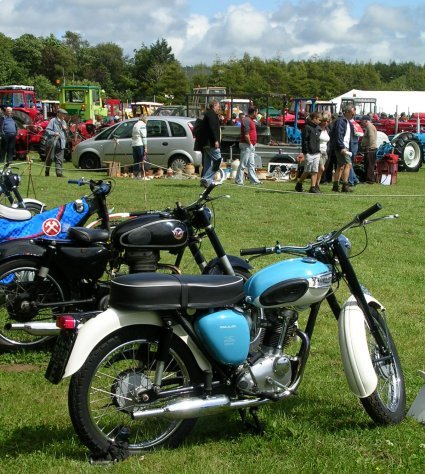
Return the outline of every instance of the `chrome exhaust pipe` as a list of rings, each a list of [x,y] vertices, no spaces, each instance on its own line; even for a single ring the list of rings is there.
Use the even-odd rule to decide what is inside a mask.
[[[5,330],[19,331],[23,331],[29,334],[39,336],[50,336],[59,335],[60,331],[60,327],[59,329],[54,322],[41,322],[33,321],[35,322],[15,323],[7,323],[4,327]]]
[[[164,407],[155,409],[137,410],[132,413],[132,419],[138,419],[152,417],[158,417],[175,420],[176,419],[185,419],[201,417],[216,414],[228,410],[250,408],[248,407],[257,406],[272,402],[268,399],[260,398],[231,401],[229,397],[225,395],[219,395],[206,398],[193,397],[170,404]]]

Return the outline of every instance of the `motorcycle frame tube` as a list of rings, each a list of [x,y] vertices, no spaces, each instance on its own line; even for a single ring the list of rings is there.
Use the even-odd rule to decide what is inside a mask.
[[[383,354],[389,355],[381,334],[375,326],[375,322],[371,315],[369,306],[367,300],[350,260],[338,239],[334,241],[333,246],[334,250],[339,262],[346,281],[351,293],[356,300],[358,305],[362,311],[369,327]]]
[[[164,327],[164,321],[157,312],[149,311],[125,311],[108,308],[107,310],[86,322],[78,327],[78,335],[72,350],[64,373],[63,378],[69,377],[79,370],[95,347],[104,339],[116,331],[126,327],[145,325]],[[173,333],[179,337],[188,346],[199,366],[202,371],[211,370],[210,363],[187,333],[180,325],[173,326]]]

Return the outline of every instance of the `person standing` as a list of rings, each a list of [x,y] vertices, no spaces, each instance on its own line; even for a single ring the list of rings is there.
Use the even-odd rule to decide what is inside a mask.
[[[132,130],[132,137],[131,142],[132,146],[133,160],[134,164],[133,169],[133,176],[135,179],[139,179],[141,174],[143,179],[146,178],[145,172],[148,168],[148,165],[146,161],[147,157],[147,129],[146,125],[147,119],[146,115],[140,114],[137,121],[134,126]]]
[[[12,107],[6,107],[4,116],[0,118],[0,134],[1,138],[0,161],[4,162],[6,158],[7,163],[10,163],[12,161],[15,154],[17,127],[15,120],[12,117]]]
[[[364,115],[361,120],[361,124],[364,130],[364,135],[361,142],[361,147],[364,152],[366,173],[366,184],[375,184],[375,171],[377,144],[377,129],[371,121],[369,115]]]
[[[235,183],[238,185],[243,185],[244,177],[244,170],[247,169],[249,181],[254,185],[258,185],[262,184],[258,178],[255,171],[255,146],[257,142],[257,134],[255,121],[257,109],[254,107],[249,107],[248,112],[248,116],[245,117],[241,123],[241,129],[239,146],[240,150],[240,163],[238,167],[235,179]]]
[[[320,191],[317,187],[318,183],[317,180],[320,163],[320,137],[322,130],[319,125],[321,117],[321,114],[317,112],[312,112],[307,119],[304,127],[302,131],[302,138],[301,142],[302,150],[302,156],[304,159],[304,171],[298,179],[294,190],[298,192],[303,192],[303,181],[310,176],[310,186],[309,193],[320,193]]]
[[[353,126],[354,134],[351,141],[351,150],[352,154],[351,158],[352,166],[350,169],[348,181],[350,186],[356,186],[360,181],[354,170],[354,165],[357,154],[358,154],[360,137],[362,139],[364,132],[360,124],[353,118],[351,122]]]
[[[67,130],[67,125],[65,118],[68,114],[65,109],[59,108],[57,112],[57,117],[52,118],[49,122],[46,128],[47,140],[45,170],[45,176],[49,176],[51,164],[54,159],[55,162],[56,177],[63,177],[63,167],[64,153],[67,142],[66,134]]]
[[[328,153],[330,137],[329,132],[329,127],[331,119],[330,115],[324,112],[319,123],[321,133],[320,134],[320,146],[319,144],[320,152],[320,157],[318,174],[317,175],[316,188],[320,193],[320,187],[321,179],[325,171],[329,157]]]
[[[354,135],[354,130],[351,121],[355,114],[355,107],[352,105],[346,105],[343,110],[343,115],[337,119],[331,131],[331,148],[335,153],[336,156],[337,166],[333,179],[333,186],[332,191],[339,192],[339,183],[342,182],[341,192],[347,193],[353,191],[353,189],[349,187],[348,181],[350,169],[352,166],[351,158],[352,154],[351,147],[351,142]]]
[[[213,181],[214,175],[220,168],[222,158],[220,149],[221,133],[219,118],[220,106],[218,100],[214,100],[209,103],[209,107],[206,111],[200,129],[200,136],[199,141],[202,147],[202,177],[200,183],[202,187],[208,187]]]

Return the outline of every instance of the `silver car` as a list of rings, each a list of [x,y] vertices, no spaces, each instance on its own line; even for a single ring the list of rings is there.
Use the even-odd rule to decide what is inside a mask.
[[[195,119],[184,117],[176,117],[149,117],[147,121],[148,161],[155,167],[171,168],[174,170],[183,169],[186,164],[190,163],[197,167],[201,165],[202,154],[194,149],[194,137],[192,132]],[[89,170],[104,167],[105,163],[112,161],[124,165],[133,165],[133,158],[131,140],[132,129],[138,119],[131,119],[122,121],[103,130],[93,137],[79,143],[75,148],[72,154],[72,162],[76,167]]]

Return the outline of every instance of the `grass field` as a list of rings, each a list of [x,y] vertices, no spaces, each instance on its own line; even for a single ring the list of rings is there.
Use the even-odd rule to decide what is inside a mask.
[[[83,473],[104,470],[116,473],[150,472],[161,473],[281,473],[291,472],[312,473],[410,473],[423,472],[425,463],[425,427],[409,417],[397,427],[375,427],[347,386],[339,356],[336,321],[324,304],[312,342],[311,355],[298,396],[263,408],[258,412],[266,427],[265,435],[260,437],[244,431],[236,412],[200,419],[185,445],[175,450],[162,450],[131,458],[112,466],[90,466],[86,449],[74,434],[67,410],[67,381],[53,387],[43,377],[49,353],[0,354],[0,473]],[[368,247],[353,262],[363,284],[386,306],[391,330],[398,349],[406,379],[408,408],[412,403],[423,383],[417,371],[425,368],[425,311],[424,304],[425,272],[425,167],[417,173],[399,173],[396,186],[360,185],[349,195],[331,193],[330,186],[323,186],[324,194],[317,195],[295,193],[293,183],[266,182],[263,186],[236,187],[229,182],[214,190],[213,195],[228,194],[231,198],[214,201],[215,225],[227,252],[238,256],[240,248],[275,244],[277,239],[283,244],[304,244],[318,235],[337,228],[377,201],[384,206],[380,214],[399,214],[399,219],[380,222],[367,227]],[[199,192],[199,180],[165,179],[146,182],[117,177],[108,205],[116,211],[165,208],[180,200],[184,204],[195,200]],[[51,207],[79,197],[86,191],[55,177],[45,178],[41,165],[35,160],[31,170],[31,181],[27,165],[20,167],[23,173],[22,192],[45,202]],[[363,250],[366,240],[362,230],[356,229],[347,234],[353,244],[353,256]],[[83,173],[66,164],[65,176],[74,178],[95,176],[104,179],[104,174]],[[277,260],[275,255],[252,261],[255,271]],[[184,261],[184,272],[197,272],[189,258]],[[340,300],[347,296],[345,290],[340,289]],[[204,251],[209,255],[208,242]]]

